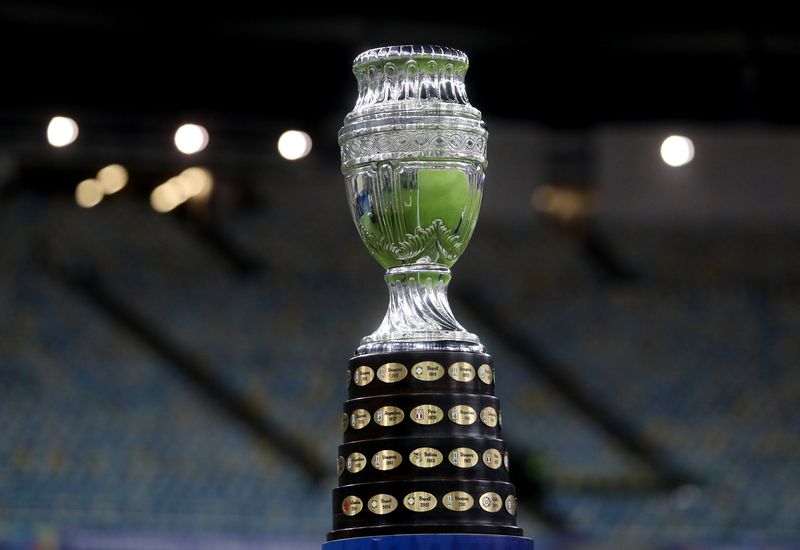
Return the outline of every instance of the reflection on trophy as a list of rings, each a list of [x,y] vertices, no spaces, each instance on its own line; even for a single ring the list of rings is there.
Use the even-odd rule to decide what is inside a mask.
[[[347,372],[348,395],[342,419],[343,442],[338,457],[339,486],[333,493],[333,529],[328,546],[362,537],[414,534],[449,534],[481,547],[531,549],[532,543],[516,525],[516,498],[508,477],[508,454],[501,438],[502,414],[494,392],[494,367],[478,338],[459,324],[451,311],[447,297],[450,269],[466,248],[475,227],[483,193],[487,133],[479,111],[469,104],[464,83],[469,61],[463,51],[437,46],[397,46],[372,49],[357,56],[352,67],[358,83],[358,98],[339,135],[348,201],[358,232],[374,258],[385,268],[390,297],[388,308],[380,327],[362,340]],[[492,545],[480,538],[489,535],[507,535],[491,537]]]

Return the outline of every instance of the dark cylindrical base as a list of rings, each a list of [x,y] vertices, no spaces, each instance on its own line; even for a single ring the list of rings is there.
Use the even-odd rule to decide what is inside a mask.
[[[508,454],[501,438],[502,417],[498,400],[494,396],[494,371],[490,356],[484,353],[443,351],[405,351],[355,356],[351,361],[347,376],[349,399],[345,402],[342,423],[344,444],[339,447],[339,487],[333,491],[333,530],[328,536],[329,540],[411,533],[464,533],[521,536],[523,531],[515,525],[516,499],[513,486],[508,482]]]

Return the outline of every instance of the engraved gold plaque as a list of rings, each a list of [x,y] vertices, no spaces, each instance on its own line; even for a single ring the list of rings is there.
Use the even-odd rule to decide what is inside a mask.
[[[456,362],[451,365],[448,370],[448,373],[450,377],[457,381],[464,382],[472,381],[475,377],[475,369],[470,363],[464,362]]]
[[[435,405],[431,404],[418,405],[418,406],[411,410],[410,415],[411,420],[418,424],[425,425],[431,425],[440,422],[444,416],[442,409]]]
[[[492,492],[487,492],[480,496],[479,501],[479,505],[484,511],[493,513],[497,512],[503,508],[503,501],[499,494]]]
[[[476,465],[479,459],[477,452],[469,448],[461,447],[452,450],[449,454],[449,461],[454,465],[461,468],[470,468]]]
[[[515,496],[509,495],[505,500],[505,508],[507,512],[513,516],[515,516],[517,511],[517,500]]]
[[[354,372],[354,383],[358,386],[364,386],[368,384],[373,380],[375,375],[373,370],[368,366],[359,366]]]
[[[347,429],[349,424],[349,418],[347,414],[348,413],[343,413],[341,421],[341,424],[342,432],[346,432]]]
[[[493,407],[489,406],[482,409],[480,413],[480,419],[485,425],[489,427],[493,427],[497,426],[498,422],[498,418],[497,411]]]
[[[486,384],[491,384],[493,380],[492,373],[492,367],[487,364],[482,364],[478,369],[477,373],[480,380]]]
[[[407,494],[404,498],[403,503],[406,508],[412,511],[419,512],[426,512],[435,508],[437,503],[435,496],[430,493],[422,491],[418,491]]]
[[[374,415],[374,419],[376,423],[382,426],[393,426],[402,422],[404,415],[403,411],[399,408],[394,406],[384,406],[375,411]]]
[[[388,494],[378,494],[369,499],[368,505],[368,509],[375,514],[380,515],[388,514],[396,509],[398,504],[396,498]]]
[[[351,495],[344,498],[342,505],[342,510],[345,515],[349,516],[353,516],[359,513],[363,509],[363,504],[360,498],[356,496]]]
[[[461,425],[471,425],[476,421],[477,417],[476,411],[471,406],[465,405],[458,405],[451,408],[448,412],[448,418],[455,423]]]
[[[431,468],[437,466],[442,463],[443,459],[442,453],[436,449],[431,447],[424,447],[413,450],[409,455],[409,459],[411,463],[420,468]]]
[[[502,464],[502,456],[500,452],[496,449],[491,448],[484,451],[482,456],[482,460],[487,467],[494,469],[499,469]]]
[[[357,452],[349,454],[346,460],[346,468],[348,472],[353,473],[357,473],[364,469],[366,465],[366,458],[364,454]]]
[[[414,365],[411,370],[412,376],[417,379],[423,381],[433,381],[438,380],[444,376],[444,367],[439,363],[432,361],[423,361]]]
[[[340,456],[337,459],[337,468],[338,476],[342,475],[345,469],[345,461],[344,457]]]
[[[402,461],[402,455],[395,451],[391,450],[383,450],[375,453],[372,458],[371,463],[377,470],[386,471],[391,470],[399,466]]]
[[[392,383],[397,382],[406,378],[408,372],[405,366],[399,363],[386,363],[378,368],[377,375],[378,379],[386,383]]]
[[[364,409],[355,409],[351,414],[350,421],[350,425],[355,429],[361,429],[368,425],[370,421],[371,417],[370,413]]]
[[[473,507],[474,503],[472,496],[465,492],[461,491],[455,491],[447,493],[443,496],[442,503],[447,509],[455,511],[465,511],[470,509]]]

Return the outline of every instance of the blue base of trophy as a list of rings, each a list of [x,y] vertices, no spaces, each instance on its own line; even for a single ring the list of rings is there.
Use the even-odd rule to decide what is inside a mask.
[[[400,535],[361,537],[331,541],[323,544],[323,550],[534,550],[534,544],[532,539],[524,537],[504,535],[460,534],[405,534]]]

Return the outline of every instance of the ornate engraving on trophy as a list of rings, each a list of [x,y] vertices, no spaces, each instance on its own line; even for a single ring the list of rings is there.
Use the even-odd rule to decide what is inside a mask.
[[[366,465],[366,458],[364,454],[358,452],[354,452],[347,456],[346,463],[346,468],[348,472],[353,473],[357,473],[363,470]]]
[[[480,496],[478,500],[480,506],[484,511],[494,513],[500,511],[503,507],[503,501],[499,494],[495,492],[487,492]]]
[[[502,456],[498,449],[491,448],[484,451],[482,455],[482,459],[484,464],[488,467],[492,469],[499,469],[502,464]]]
[[[392,450],[383,450],[375,453],[372,458],[371,463],[376,470],[387,471],[394,469],[402,463],[402,455]]]
[[[461,425],[471,425],[476,421],[477,417],[476,411],[471,406],[465,405],[458,405],[451,408],[448,412],[448,416],[452,422]]]
[[[430,493],[423,491],[416,491],[406,495],[403,500],[404,506],[408,509],[415,512],[427,512],[434,509],[437,504],[437,500],[435,496]]]
[[[375,411],[374,416],[375,423],[385,427],[397,425],[404,419],[404,413],[400,408],[393,406],[384,406]]]
[[[370,421],[371,417],[370,413],[364,409],[357,409],[352,411],[350,419],[350,425],[352,428],[357,430],[362,429],[368,425]]]
[[[448,373],[451,378],[457,381],[464,382],[472,381],[475,377],[476,372],[474,368],[470,363],[464,362],[456,362],[451,365],[448,370]]]
[[[387,494],[377,494],[370,498],[368,504],[368,509],[373,513],[379,515],[387,514],[393,511],[397,508],[398,502],[394,496]]]
[[[496,427],[498,423],[498,419],[497,412],[493,407],[487,406],[481,410],[480,415],[480,419],[486,426],[491,427]]]
[[[420,468],[432,468],[441,464],[443,460],[443,456],[441,452],[434,448],[430,447],[421,447],[410,452],[409,461],[416,466]]]
[[[492,368],[489,364],[484,364],[479,367],[477,372],[479,378],[482,382],[486,384],[491,384],[493,381]]]
[[[444,367],[439,363],[432,361],[423,361],[414,365],[411,370],[413,377],[421,381],[435,381],[440,379],[445,375]]]
[[[410,417],[413,422],[423,425],[431,425],[440,422],[444,416],[442,409],[435,405],[431,404],[422,404],[424,405],[419,405],[412,409],[410,413]]]
[[[513,516],[517,515],[516,514],[517,508],[517,500],[515,496],[509,495],[505,500],[505,508],[507,512]]]
[[[341,508],[343,513],[347,516],[354,516],[360,512],[363,507],[363,503],[359,497],[351,495],[344,498]]]
[[[374,378],[374,371],[368,366],[359,366],[354,372],[353,376],[355,385],[362,387],[365,386],[371,382]]]
[[[442,503],[447,509],[455,511],[465,511],[470,509],[474,506],[474,501],[471,495],[463,491],[454,491],[446,494],[442,497]]]
[[[382,365],[378,368],[377,375],[378,379],[386,383],[393,383],[404,379],[407,375],[407,370],[405,366],[399,363],[389,363]]]
[[[471,468],[477,464],[479,458],[477,452],[467,447],[462,447],[451,450],[449,454],[449,460],[451,464],[460,468]]]

